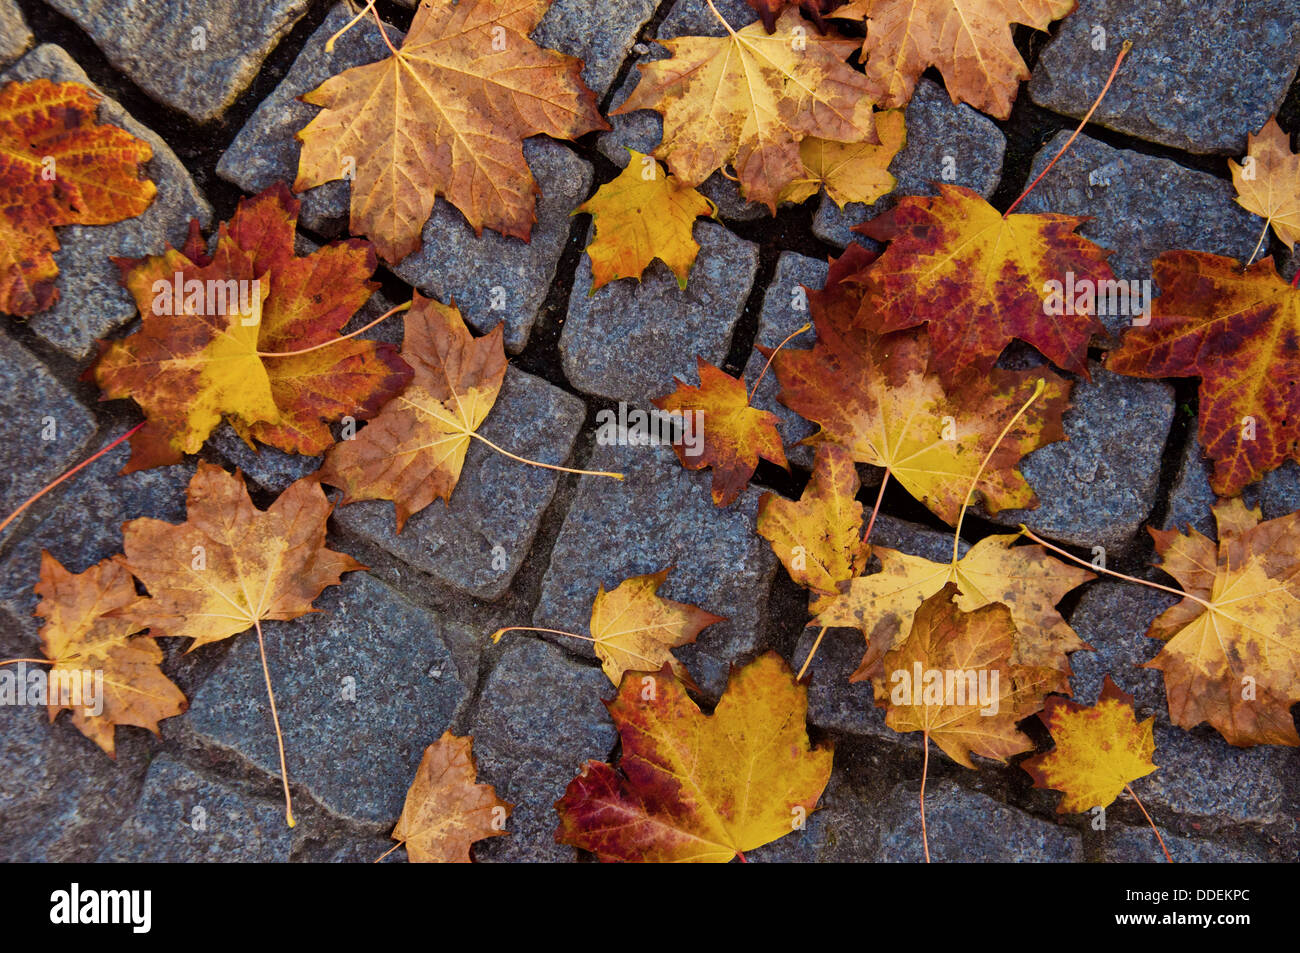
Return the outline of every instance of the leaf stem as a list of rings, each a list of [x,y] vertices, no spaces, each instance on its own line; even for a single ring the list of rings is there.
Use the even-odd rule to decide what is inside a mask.
[[[53,665],[58,664],[53,660],[42,658],[13,658],[0,661],[0,666],[21,663],[33,663],[47,665]]]
[[[558,471],[583,475],[609,477],[620,481],[624,480],[624,474],[610,471],[593,471],[566,467],[527,459],[507,451],[486,438],[475,432],[466,430],[468,436],[478,439],[494,450],[511,459],[529,465]]]
[[[145,422],[141,422],[86,460],[71,469],[47,485],[24,502],[0,523],[0,533],[17,517],[40,498],[55,487],[98,459],[132,436],[145,426]]]
[[[803,664],[796,677],[796,681],[801,681],[816,653],[829,626],[823,626],[820,630]]]
[[[925,789],[928,772],[929,748],[929,732],[927,728],[923,735],[924,752],[923,757],[923,767],[920,790],[919,801],[921,829],[925,861],[928,865],[931,861],[928,845],[928,835],[925,810]]]
[[[1246,263],[1245,267],[1250,267],[1263,244],[1271,225],[1271,218],[1266,218],[1262,231],[1255,247]]]
[[[1021,534],[1050,550],[1070,560],[1095,571],[1192,600],[1204,606],[1207,610],[1214,611],[1213,604],[1190,593],[1102,567],[1086,561],[1041,538],[1028,529],[1024,524],[1020,524]]]
[[[1291,282],[1291,288],[1300,288],[1300,265],[1297,265],[1297,269],[1295,274]]]
[[[404,304],[394,307],[379,317],[354,331],[306,348],[285,352],[256,352],[258,357],[268,358],[275,357],[288,357],[297,356],[315,351],[344,341],[361,334],[395,314],[409,309],[413,305],[413,300]]]
[[[1157,827],[1137,795],[1130,786],[1132,785],[1125,783],[1125,789],[1137,804],[1150,825],[1163,852],[1167,862],[1172,864],[1173,862],[1161,835]]]
[[[1125,40],[1108,77],[1100,93],[1074,132],[1050,162],[1011,205],[1002,217],[1006,219],[1012,212],[1030,193],[1038,183],[1050,170],[1069,148],[1085,127],[1107,93],[1123,60],[1132,47],[1132,41]]]
[[[293,816],[282,731],[280,725],[265,649],[265,644],[260,619],[254,618],[254,624],[257,633],[262,670],[263,670],[278,747],[286,809],[286,819],[288,827],[292,828],[297,824]]]
[[[384,860],[388,856],[401,847],[407,842],[404,841],[399,841],[372,862],[377,864]]]
[[[777,353],[781,348],[793,338],[811,329],[811,324],[806,322],[798,329],[781,341],[768,357],[767,361],[763,367],[754,384],[749,396],[749,401],[751,405],[759,385],[770,367]]]
[[[515,631],[530,631],[561,635],[590,642],[594,644],[605,644],[600,640],[589,636],[563,630],[529,626],[513,626],[500,629],[492,634],[491,639],[493,643],[497,643],[506,632]],[[620,646],[615,646],[611,650],[621,652],[639,659],[654,666],[655,660]]]
[[[708,6],[713,13],[732,37],[736,37],[736,32],[719,12],[714,4],[713,0],[706,0]]]
[[[325,51],[332,54],[336,41],[349,31],[374,8],[375,0],[367,0],[365,6],[344,26],[329,38],[325,45]]]
[[[1046,384],[1045,378],[1038,378],[1033,393],[1006,425],[985,456],[969,488],[959,514],[955,529],[951,565],[956,566],[959,560],[961,530],[966,512],[985,469],[1000,444],[1020,418],[1045,390]]]

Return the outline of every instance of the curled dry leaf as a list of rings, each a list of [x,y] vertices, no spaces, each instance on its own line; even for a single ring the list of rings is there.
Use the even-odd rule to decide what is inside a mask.
[[[1300,291],[1283,280],[1268,257],[1243,270],[1235,259],[1181,249],[1161,254],[1153,264],[1153,276],[1160,289],[1149,325],[1129,328],[1119,349],[1108,354],[1107,366],[1115,372],[1141,378],[1198,377],[1198,434],[1202,450],[1215,462],[1210,485],[1220,496],[1232,496],[1288,460],[1300,461]]]
[[[1300,634],[1295,623],[1300,617],[1300,512],[1261,523],[1260,513],[1235,498],[1218,502],[1214,509],[1218,532],[1218,545],[1192,528],[1187,534],[1150,529],[1164,569],[1178,581],[1189,596],[1157,617],[1146,634],[1167,643],[1147,667],[1163,671],[1170,719],[1187,730],[1207,721],[1232,745],[1245,746],[1260,744],[1300,745],[1290,709],[1300,698]]]
[[[44,620],[40,632],[42,650],[53,666],[45,676],[50,687],[48,710],[51,722],[64,708],[70,709],[72,723],[111,757],[115,757],[115,728],[119,725],[138,726],[160,735],[159,721],[185,712],[188,704],[182,691],[160,670],[164,654],[150,635],[137,635],[143,625],[120,614],[142,602],[126,569],[112,560],[105,560],[78,574],[70,573],[48,552],[42,551],[40,575],[34,591],[41,598],[34,614]],[[62,683],[76,690],[67,696],[55,690]],[[92,700],[86,692],[92,691],[99,696]]]
[[[150,145],[115,126],[98,124],[99,96],[85,85],[37,79],[29,82],[11,81],[0,88],[0,230],[0,312],[25,316],[46,310],[58,300],[57,265],[52,254],[60,248],[54,228],[65,225],[104,225],[137,216],[150,206],[156,194],[155,184],[143,176],[143,166],[152,156]]]
[[[396,263],[421,246],[421,232],[439,194],[461,211],[479,235],[484,227],[527,241],[534,223],[537,187],[523,155],[522,140],[535,134],[570,140],[593,130],[609,128],[597,110],[595,96],[580,79],[581,60],[538,46],[529,38],[551,6],[551,0],[520,0],[506,5],[492,0],[423,0],[398,53],[379,62],[346,70],[301,98],[324,109],[297,136],[303,142],[295,192],[347,177],[351,179],[351,232],[371,238],[383,259]]]
[[[448,502],[458,482],[470,440],[495,405],[507,367],[503,344],[503,324],[498,324],[486,337],[473,338],[456,307],[416,295],[406,317],[402,356],[415,372],[408,387],[385,405],[377,417],[352,439],[339,442],[329,452],[319,473],[322,482],[345,489],[344,503],[367,499],[387,499],[396,502],[396,531],[400,533],[407,518],[440,497]]]
[[[772,363],[781,386],[780,401],[821,428],[805,444],[835,443],[847,448],[855,461],[884,467],[915,497],[946,522],[954,523],[978,473],[976,492],[989,512],[1037,505],[1035,494],[1016,466],[1025,453],[1065,437],[1061,417],[1068,405],[1069,382],[1047,370],[1019,371],[991,368],[987,373],[957,378],[933,372],[930,343],[925,333],[884,334],[885,320],[861,294],[860,273],[842,267],[845,261],[868,261],[869,252],[850,251],[836,263],[823,291],[808,294],[818,340],[812,350],[780,349]],[[998,438],[1033,393],[1038,378],[1046,382],[1044,391],[998,442]],[[992,456],[981,474],[981,464],[992,449]]]
[[[630,672],[624,675],[617,697],[606,705],[619,731],[623,749],[618,767],[590,760],[555,806],[561,818],[556,840],[593,852],[603,861],[670,862],[725,862],[792,832],[815,807],[830,777],[833,750],[827,746],[811,747],[806,731],[807,691],[779,656],[769,652],[741,669],[733,669],[728,686],[712,715],[703,714],[667,666],[656,676]]]
[[[1248,156],[1243,166],[1229,160],[1229,166],[1237,193],[1237,203],[1249,211],[1265,218],[1277,236],[1290,250],[1300,238],[1300,154],[1291,151],[1288,135],[1280,128],[1275,118],[1271,118],[1259,131],[1248,138]]]
[[[595,234],[586,250],[591,262],[593,278],[591,293],[611,281],[628,277],[639,278],[655,258],[663,261],[675,275],[680,288],[685,289],[690,271],[700,247],[692,235],[694,220],[701,216],[715,216],[717,209],[713,202],[673,176],[667,175],[655,159],[629,148],[629,161],[620,175],[604,185],[573,214],[584,212],[592,214]]]
[[[938,68],[954,102],[966,102],[1001,119],[1008,119],[1020,81],[1029,79],[1030,72],[1013,43],[1012,25],[1018,23],[1045,31],[1052,21],[1064,17],[1075,9],[1076,0],[853,0],[833,13],[834,17],[865,23],[866,35],[861,52],[872,97],[888,108],[907,106],[920,75],[931,65]]]
[[[394,839],[404,843],[410,862],[470,863],[470,846],[476,841],[506,834],[504,823],[513,806],[500,800],[491,785],[476,783],[476,766],[472,750],[472,738],[454,736],[448,731],[426,748],[406,798],[402,813],[392,833]]]
[[[1097,705],[1088,708],[1058,696],[1050,696],[1039,717],[1051,734],[1056,746],[1053,751],[1024,760],[1021,765],[1034,779],[1034,787],[1053,789],[1065,793],[1057,810],[1061,813],[1080,813],[1110,805],[1129,783],[1156,771],[1157,767],[1152,761],[1155,746],[1153,732],[1154,716],[1139,723],[1134,714],[1132,697],[1121,691],[1107,674]]]
[[[1087,347],[1092,334],[1106,331],[1096,316],[1096,298],[1116,280],[1106,260],[1109,253],[1075,231],[1086,219],[1053,213],[1002,215],[971,189],[939,183],[937,197],[903,196],[892,209],[856,228],[875,240],[889,242],[885,252],[857,279],[867,283],[869,307],[880,315],[880,330],[888,332],[927,324],[933,351],[930,367],[949,378],[969,369],[981,375],[991,370],[1004,348],[1016,338],[1032,345],[1059,367],[1087,377]],[[1062,294],[1070,274],[1079,289],[1097,289],[1091,302],[1083,293],[1067,303]]]
[[[123,282],[141,310],[142,326],[127,338],[101,345],[101,356],[89,373],[108,399],[133,399],[144,411],[148,422],[131,440],[133,453],[126,472],[180,461],[183,454],[197,452],[224,415],[250,445],[254,439],[290,453],[320,454],[334,442],[327,423],[348,416],[367,420],[410,379],[411,371],[390,345],[357,339],[338,340],[340,331],[378,286],[368,280],[377,263],[369,244],[356,240],[330,245],[301,258],[293,251],[299,202],[279,183],[258,196],[242,200],[232,220],[220,227],[211,257],[206,253],[195,222],[185,248],[140,259],[117,259]],[[305,354],[282,357],[273,355],[331,343]]]
[[[146,587],[150,597],[115,611],[121,618],[150,629],[151,635],[192,638],[191,649],[242,633],[263,620],[289,620],[313,611],[312,602],[326,587],[339,584],[342,573],[366,568],[351,557],[325,547],[326,521],[332,509],[315,478],[300,479],[288,487],[264,512],[254,507],[239,471],[232,474],[214,465],[200,462],[187,491],[187,522],[178,525],[147,517],[132,519],[123,525],[124,555],[120,560]]]
[[[809,136],[846,143],[878,142],[872,105],[863,76],[844,62],[856,45],[855,41],[809,33],[796,10],[785,10],[770,36],[758,21],[722,37],[683,37],[658,41],[673,54],[669,59],[640,63],[641,82],[615,114],[650,108],[664,115],[663,140],[655,152],[687,186],[698,186],[715,171],[730,165],[736,170],[743,196],[775,210],[783,189],[803,175],[799,142]]]
[[[867,651],[852,680],[884,678],[884,655],[905,645],[915,630],[914,617],[922,603],[950,585],[956,586],[957,606],[968,614],[1000,602],[1009,608],[1015,631],[1013,663],[1054,671],[1048,690],[1070,694],[1068,653],[1090,649],[1054,608],[1069,591],[1096,577],[1091,572],[1054,559],[1039,545],[1015,546],[1018,534],[989,536],[974,545],[956,564],[939,563],[877,545],[871,552],[881,561],[881,571],[842,584],[840,598],[822,601],[822,610],[812,624],[858,628],[867,640]],[[877,697],[885,690],[877,680]]]
[[[1015,662],[1017,631],[1009,608],[997,602],[969,612],[961,610],[956,585],[947,584],[917,608],[910,638],[884,655],[882,681],[888,683],[882,695],[878,688],[878,705],[887,709],[886,724],[899,733],[922,731],[956,762],[973,769],[972,753],[1004,762],[1011,756],[1033,748],[1033,743],[1015,727],[1017,722],[1040,710],[1058,675],[1054,670]]]
[[[691,416],[694,434],[701,442],[693,447],[683,440],[674,440],[673,447],[683,466],[691,470],[713,467],[712,498],[717,506],[727,506],[734,502],[747,485],[761,458],[788,469],[775,414],[751,407],[745,382],[729,375],[701,358],[696,358],[700,387],[693,387],[676,378],[677,389],[670,394],[652,401],[658,409],[671,413]]]

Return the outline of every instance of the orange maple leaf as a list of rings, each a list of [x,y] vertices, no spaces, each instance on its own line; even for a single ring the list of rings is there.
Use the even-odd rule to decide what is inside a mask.
[[[608,126],[598,113],[594,95],[580,80],[581,60],[536,45],[529,37],[548,10],[552,0],[520,0],[505,6],[494,0],[425,0],[417,9],[400,51],[381,61],[347,70],[301,98],[325,109],[297,134],[303,145],[295,188],[298,192],[339,178],[351,178],[351,231],[371,238],[383,259],[396,263],[421,246],[421,231],[439,194],[458,208],[479,235],[484,227],[527,241],[534,221],[537,187],[522,153],[522,139],[540,134],[566,140]]]
[[[482,338],[472,337],[457,308],[417,295],[406,317],[402,355],[415,371],[408,387],[386,404],[375,419],[352,439],[339,442],[328,453],[319,474],[322,482],[345,489],[344,503],[367,499],[387,499],[396,502],[396,530],[400,533],[407,518],[440,497],[447,503],[458,481],[470,442],[494,405],[506,373],[502,323]]]
[[[447,730],[438,741],[426,747],[406,798],[402,813],[392,833],[394,839],[404,843],[410,862],[470,863],[470,846],[476,841],[506,834],[504,823],[513,806],[500,800],[491,785],[478,784],[471,737],[457,737]]]
[[[1050,697],[1039,717],[1050,732],[1056,745],[1053,751],[1024,760],[1021,765],[1034,779],[1034,787],[1054,789],[1064,793],[1058,813],[1079,813],[1110,805],[1130,783],[1157,770],[1151,759],[1154,753],[1153,717],[1139,723],[1134,714],[1132,697],[1119,689],[1107,674],[1097,705],[1088,708],[1056,695]]]
[[[1204,721],[1217,729],[1230,744],[1241,746],[1260,744],[1300,745],[1290,708],[1300,697],[1300,638],[1294,622],[1300,617],[1300,512],[1261,523],[1259,510],[1248,510],[1239,498],[1220,501],[1214,509],[1218,532],[1218,545],[1192,528],[1187,534],[1150,529],[1164,569],[1182,585],[1187,597],[1155,619],[1146,635],[1166,642],[1159,654],[1145,666],[1163,671],[1170,718],[1176,725],[1189,729]]]
[[[332,508],[314,477],[300,479],[287,488],[264,512],[254,507],[239,471],[231,474],[217,466],[200,461],[187,491],[187,521],[179,525],[143,516],[123,525],[124,556],[118,558],[145,586],[151,596],[117,610],[118,615],[150,629],[151,636],[192,638],[190,650],[258,627],[262,620],[289,620],[313,611],[312,602],[326,587],[339,584],[342,573],[366,568],[351,557],[325,547],[326,521]]]
[[[1141,378],[1200,377],[1198,434],[1203,451],[1215,462],[1210,485],[1221,497],[1234,495],[1289,459],[1300,460],[1300,291],[1279,277],[1269,257],[1243,270],[1235,259],[1182,249],[1161,254],[1153,264],[1153,275],[1161,293],[1153,301],[1151,323],[1127,330],[1120,348],[1107,355],[1107,367],[1120,373]]]
[[[42,649],[53,665],[46,677],[51,690],[47,709],[51,722],[64,708],[70,709],[72,723],[111,757],[116,757],[115,728],[119,725],[138,726],[160,735],[159,721],[185,712],[188,704],[182,691],[160,670],[163,652],[151,636],[137,634],[144,626],[119,614],[141,603],[128,570],[111,560],[104,560],[79,574],[70,573],[48,552],[42,551],[39,580],[33,589],[40,599],[34,614],[44,620],[40,633]],[[67,695],[53,689],[62,683],[76,690]],[[88,691],[99,696],[91,700]]]
[[[938,197],[903,196],[893,208],[856,229],[889,245],[883,254],[856,279],[867,283],[871,307],[881,315],[881,330],[888,332],[927,324],[933,349],[931,367],[948,378],[970,368],[980,374],[992,369],[1003,349],[1016,338],[1031,344],[1056,365],[1087,377],[1087,347],[1092,334],[1106,330],[1083,295],[1066,302],[1060,292],[1068,285],[1070,274],[1079,288],[1108,288],[1115,278],[1106,260],[1109,253],[1075,231],[1086,219],[1051,213],[1002,215],[971,189],[937,183]]]
[[[618,768],[589,760],[556,805],[561,821],[555,839],[595,853],[603,861],[668,862],[725,862],[796,830],[791,820],[811,813],[829,780],[832,763],[831,747],[811,745],[806,730],[807,691],[777,654],[769,652],[731,674],[728,685],[712,715],[703,714],[667,666],[656,676],[625,672],[617,697],[606,705],[620,733],[622,752]]]
[[[788,464],[777,428],[778,419],[774,414],[751,407],[745,381],[731,376],[701,358],[696,358],[700,387],[694,387],[674,378],[677,388],[673,393],[652,401],[658,409],[700,421],[700,425],[691,424],[701,442],[694,447],[684,440],[675,440],[673,446],[683,466],[692,470],[713,467],[712,498],[716,505],[727,506],[736,500],[755,471],[760,457],[788,470]]]
[[[888,108],[907,106],[919,77],[930,65],[938,68],[954,102],[966,102],[1003,120],[1009,117],[1019,82],[1030,78],[1030,72],[1013,44],[1012,23],[1020,23],[1041,31],[1074,10],[1077,0],[853,0],[831,15],[865,24],[866,34],[861,53],[872,97]]]
[[[185,248],[140,259],[117,259],[122,278],[142,312],[142,327],[126,338],[101,345],[101,355],[90,373],[107,399],[132,398],[144,411],[148,422],[131,440],[133,454],[125,472],[179,461],[184,453],[196,453],[224,415],[251,446],[254,439],[288,452],[318,455],[334,443],[327,423],[348,416],[366,420],[407,383],[412,373],[391,345],[357,339],[339,340],[339,332],[379,285],[368,280],[377,262],[367,243],[357,240],[330,245],[302,258],[294,254],[295,228],[299,203],[281,183],[254,198],[242,200],[230,222],[220,227],[212,255],[206,254],[195,223]]]
[[[84,85],[37,79],[29,82],[11,81],[0,88],[0,214],[0,311],[16,315],[31,315],[49,308],[58,300],[57,266],[52,253],[60,248],[54,228],[65,225],[104,225],[139,215],[152,204],[157,189],[143,174],[143,166],[152,156],[151,146],[120,128],[97,123],[99,96]]]

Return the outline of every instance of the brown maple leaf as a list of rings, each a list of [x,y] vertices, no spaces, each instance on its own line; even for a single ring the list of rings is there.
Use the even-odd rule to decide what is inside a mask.
[[[864,78],[844,62],[856,43],[833,36],[809,35],[796,10],[785,10],[769,36],[758,21],[723,37],[688,36],[658,41],[672,53],[671,58],[637,64],[642,79],[615,115],[650,108],[664,115],[663,140],[655,152],[687,186],[698,186],[719,168],[733,166],[745,198],[767,205],[774,213],[783,189],[804,174],[799,145],[808,136],[840,142],[878,142],[871,100],[866,91]]]
[[[402,355],[415,371],[408,387],[385,405],[377,417],[351,439],[339,442],[327,454],[319,475],[322,482],[345,489],[344,503],[367,499],[392,499],[396,507],[396,530],[400,533],[407,518],[440,497],[447,503],[458,481],[469,444],[495,403],[506,373],[502,323],[482,338],[472,337],[455,305],[445,305],[417,294],[406,318]]]
[[[1247,157],[1242,165],[1228,161],[1237,195],[1237,203],[1249,211],[1266,219],[1265,230],[1271,226],[1279,239],[1290,249],[1294,249],[1296,241],[1300,238],[1300,154],[1292,152],[1289,147],[1289,137],[1272,117],[1258,132],[1249,136]]]
[[[888,108],[906,106],[923,71],[932,65],[938,68],[954,102],[966,102],[1001,119],[1008,119],[1019,82],[1030,78],[1030,72],[1013,44],[1012,23],[1019,23],[1041,30],[1073,11],[1078,0],[852,0],[832,15],[866,24],[866,35],[861,52],[872,97]]]
[[[914,496],[945,521],[953,524],[973,485],[989,512],[1036,505],[1036,495],[1015,466],[1026,453],[1064,436],[1061,416],[1067,407],[1071,384],[1048,370],[1019,371],[991,368],[985,374],[954,377],[931,372],[933,362],[929,338],[921,331],[884,334],[885,319],[862,292],[861,275],[853,266],[869,260],[869,253],[852,250],[833,264],[823,291],[808,294],[818,340],[812,350],[783,349],[775,353],[773,368],[781,385],[780,401],[821,428],[805,444],[835,443],[847,448],[855,461],[883,467]],[[1016,419],[1040,380],[1044,383],[1041,395]]]
[[[426,747],[406,799],[402,813],[392,833],[394,839],[404,843],[410,862],[470,863],[470,846],[476,841],[506,834],[504,824],[513,806],[500,800],[491,785],[476,783],[477,775],[471,737],[457,737],[447,730],[438,741]]]
[[[1016,728],[1016,722],[1040,710],[1056,676],[1052,669],[1015,664],[1016,627],[1008,607],[994,602],[969,613],[958,607],[960,595],[955,585],[947,584],[918,607],[908,641],[884,655],[878,705],[887,709],[886,724],[898,733],[921,731],[959,764],[973,769],[972,753],[1004,762],[1011,756],[1033,748],[1033,742]]]
[[[326,521],[332,508],[314,477],[300,479],[288,487],[264,512],[254,507],[239,471],[231,474],[217,466],[200,461],[187,491],[187,521],[179,525],[143,516],[123,525],[124,555],[119,560],[144,584],[151,597],[115,610],[120,617],[150,629],[151,636],[192,638],[191,649],[242,633],[265,620],[289,620],[313,611],[312,602],[326,587],[339,584],[342,573],[366,568],[351,557],[325,547]]]
[[[1300,291],[1281,278],[1268,257],[1243,270],[1235,259],[1181,249],[1161,254],[1153,264],[1153,275],[1161,293],[1153,301],[1150,323],[1127,330],[1119,349],[1108,354],[1107,367],[1120,373],[1143,378],[1200,377],[1198,437],[1205,453],[1215,462],[1210,485],[1221,496],[1233,496],[1289,459],[1300,461]]]
[[[11,81],[0,88],[0,242],[0,312],[26,316],[48,309],[58,300],[57,265],[52,254],[60,248],[54,228],[65,225],[104,225],[139,215],[153,203],[157,187],[143,175],[143,166],[152,156],[150,145],[115,126],[98,124],[99,95],[84,85],[37,79],[29,82]]]
[[[969,368],[980,375],[991,370],[1004,348],[1016,339],[1028,342],[1059,367],[1087,377],[1087,346],[1092,335],[1105,329],[1085,295],[1067,303],[1061,294],[1071,274],[1078,288],[1108,288],[1115,279],[1106,261],[1108,252],[1075,232],[1085,219],[1052,213],[1002,215],[971,189],[937,183],[938,197],[902,196],[893,208],[856,229],[877,240],[889,242],[887,249],[857,280],[867,283],[871,307],[881,315],[881,330],[888,332],[927,324],[933,351],[931,367],[949,379]]]
[[[367,420],[411,378],[411,371],[391,345],[356,339],[339,340],[339,332],[379,285],[368,280],[377,263],[369,244],[356,240],[330,245],[301,258],[293,251],[299,202],[279,183],[258,196],[242,200],[230,223],[220,226],[212,255],[206,254],[195,222],[185,248],[140,259],[117,259],[123,282],[141,308],[142,327],[126,338],[101,345],[101,356],[90,372],[107,399],[132,398],[144,411],[148,422],[131,440],[133,454],[125,472],[178,462],[184,453],[196,453],[224,415],[251,446],[254,439],[288,452],[318,455],[334,443],[327,423],[348,416]]]
[[[1146,634],[1167,644],[1147,666],[1163,671],[1170,718],[1176,725],[1189,729],[1204,721],[1217,729],[1230,744],[1241,746],[1260,744],[1300,745],[1290,707],[1300,699],[1300,637],[1294,624],[1300,617],[1300,512],[1261,523],[1259,510],[1250,510],[1237,498],[1220,501],[1214,508],[1219,540],[1217,544],[1190,527],[1187,534],[1151,529],[1164,570],[1180,582],[1188,597],[1158,616]]]
[[[41,598],[34,614],[44,620],[40,632],[42,650],[53,666],[45,676],[50,687],[48,709],[51,722],[64,708],[70,709],[72,723],[111,757],[116,757],[115,728],[119,725],[138,726],[160,735],[159,721],[185,712],[188,704],[182,691],[160,670],[164,654],[151,636],[135,634],[144,626],[119,614],[142,602],[126,569],[112,560],[105,560],[78,574],[70,573],[49,553],[42,550],[39,580],[33,590]],[[65,684],[72,692],[54,690]]]
[[[789,469],[777,427],[778,419],[774,414],[751,407],[745,381],[732,377],[701,358],[696,358],[700,387],[694,387],[674,378],[678,388],[669,395],[653,400],[654,405],[661,410],[680,415],[684,428],[688,419],[696,441],[674,440],[673,447],[683,466],[691,470],[713,467],[712,500],[718,506],[731,505],[746,487],[758,464],[760,457],[784,468]]]
[[[484,227],[527,241],[535,219],[536,185],[522,153],[522,139],[541,134],[565,140],[608,126],[599,114],[594,95],[580,80],[581,61],[535,44],[529,37],[549,9],[551,0],[521,0],[505,5],[492,0],[426,0],[420,4],[400,50],[385,60],[344,71],[301,98],[324,109],[297,135],[303,144],[295,190],[300,191],[347,176],[351,181],[351,232],[370,237],[383,259],[396,263],[421,246],[421,231],[439,194],[460,210],[479,235]]]

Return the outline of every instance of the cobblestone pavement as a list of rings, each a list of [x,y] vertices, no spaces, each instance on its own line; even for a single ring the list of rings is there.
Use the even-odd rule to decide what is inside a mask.
[[[614,692],[585,646],[515,634],[494,646],[486,637],[501,625],[583,626],[597,585],[675,565],[662,594],[728,617],[680,654],[709,697],[721,690],[729,663],[771,646],[800,661],[810,645],[805,601],[753,527],[758,496],[766,488],[796,497],[807,479],[807,451],[793,451],[794,475],[766,465],[731,508],[711,504],[708,473],[689,474],[666,449],[596,446],[595,413],[623,400],[639,407],[694,373],[696,354],[754,378],[758,344],[772,346],[802,322],[797,285],[817,285],[868,210],[814,199],[770,217],[717,175],[703,188],[721,207],[721,222],[695,226],[703,249],[684,293],[663,265],[589,295],[588,217],[570,214],[626,161],[625,146],[648,151],[661,134],[658,115],[638,111],[572,144],[534,138],[524,150],[543,191],[531,244],[472,229],[439,199],[419,252],[393,268],[355,326],[419,291],[456,302],[479,332],[498,321],[489,296],[503,291],[510,372],[483,434],[534,459],[628,473],[624,483],[519,466],[475,444],[449,509],[435,502],[394,537],[391,503],[361,503],[335,511],[329,543],[369,565],[317,601],[323,613],[266,627],[299,824],[286,829],[279,797],[278,763],[254,639],[236,638],[188,655],[169,645],[165,668],[192,701],[189,713],[163,722],[162,738],[122,728],[114,762],[67,723],[26,707],[0,711],[0,857],[11,860],[370,860],[382,854],[423,748],[448,729],[473,736],[481,778],[515,806],[509,834],[477,845],[477,860],[575,860],[575,850],[554,843],[554,802],[585,759],[611,757],[617,738],[600,700]],[[103,403],[81,377],[100,337],[126,333],[137,315],[108,258],[145,255],[182,240],[191,217],[208,224],[228,218],[240,196],[293,177],[299,149],[293,135],[316,111],[295,99],[333,73],[382,55],[374,24],[360,24],[328,54],[323,44],[349,14],[327,0],[198,0],[125,4],[103,0],[0,0],[0,69],[5,79],[43,77],[92,83],[105,95],[102,117],[151,142],[158,200],[144,216],[114,225],[60,229],[60,304],[26,321],[6,318],[0,336],[0,380],[8,397],[0,425],[0,510],[6,511],[138,420],[126,402]],[[1149,279],[1152,256],[1172,247],[1248,256],[1260,224],[1235,204],[1226,164],[1271,114],[1300,128],[1300,8],[1294,0],[1086,0],[1049,34],[1016,33],[1033,73],[1006,122],[951,103],[932,70],[907,109],[908,145],[892,165],[902,192],[926,192],[945,169],[1004,209],[1046,162],[1094,98],[1122,37],[1136,48],[1093,123],[1023,208],[1094,216],[1082,232],[1110,249],[1119,278]],[[1062,610],[1095,652],[1073,656],[1075,698],[1092,703],[1107,671],[1135,695],[1140,717],[1155,714],[1158,773],[1141,781],[1144,799],[1177,860],[1294,860],[1300,851],[1300,750],[1231,747],[1207,727],[1188,732],[1169,726],[1160,673],[1132,667],[1155,654],[1145,626],[1172,599],[1147,588],[1101,580],[1067,597]],[[1211,528],[1208,477],[1195,442],[1195,382],[1142,382],[1099,371],[1077,385],[1065,442],[1038,450],[1022,467],[1043,502],[1037,510],[968,521],[971,540],[1023,520],[1045,536],[1083,549],[1105,546],[1112,567],[1143,574],[1153,553],[1145,525]],[[857,634],[834,631],[812,667],[810,724],[837,745],[832,782],[807,828],[748,855],[752,861],[918,860],[919,740],[889,731],[866,686],[847,683],[861,650]],[[1014,766],[965,770],[941,756],[930,759],[929,840],[936,858],[963,860],[1159,860],[1160,854],[1136,806],[1118,801],[1101,831],[1085,816],[1055,814],[1056,799]],[[122,476],[122,447],[43,499],[0,542],[0,652],[28,656],[36,649],[33,589],[42,548],[76,572],[120,550],[120,523],[143,514],[179,522],[192,463]],[[663,55],[653,39],[722,31],[701,0],[556,0],[535,38],[586,61],[584,76],[607,113],[629,94],[638,61]],[[249,450],[226,428],[201,457],[244,470],[259,506],[320,461]],[[943,548],[945,527],[892,487],[872,541],[922,555]],[[303,248],[343,236],[347,186],[334,182],[304,195]],[[1300,508],[1300,468],[1288,464],[1246,494],[1271,518]],[[777,405],[770,377],[757,402],[780,413],[788,442],[806,436],[810,427]],[[742,0],[717,3],[735,26],[754,19]],[[382,16],[404,28],[411,10],[384,0]],[[1098,25],[1113,39],[1109,53],[1092,48]],[[57,420],[58,440],[40,439],[45,418]],[[397,341],[399,319],[374,334]],[[866,495],[881,477],[861,467]]]

